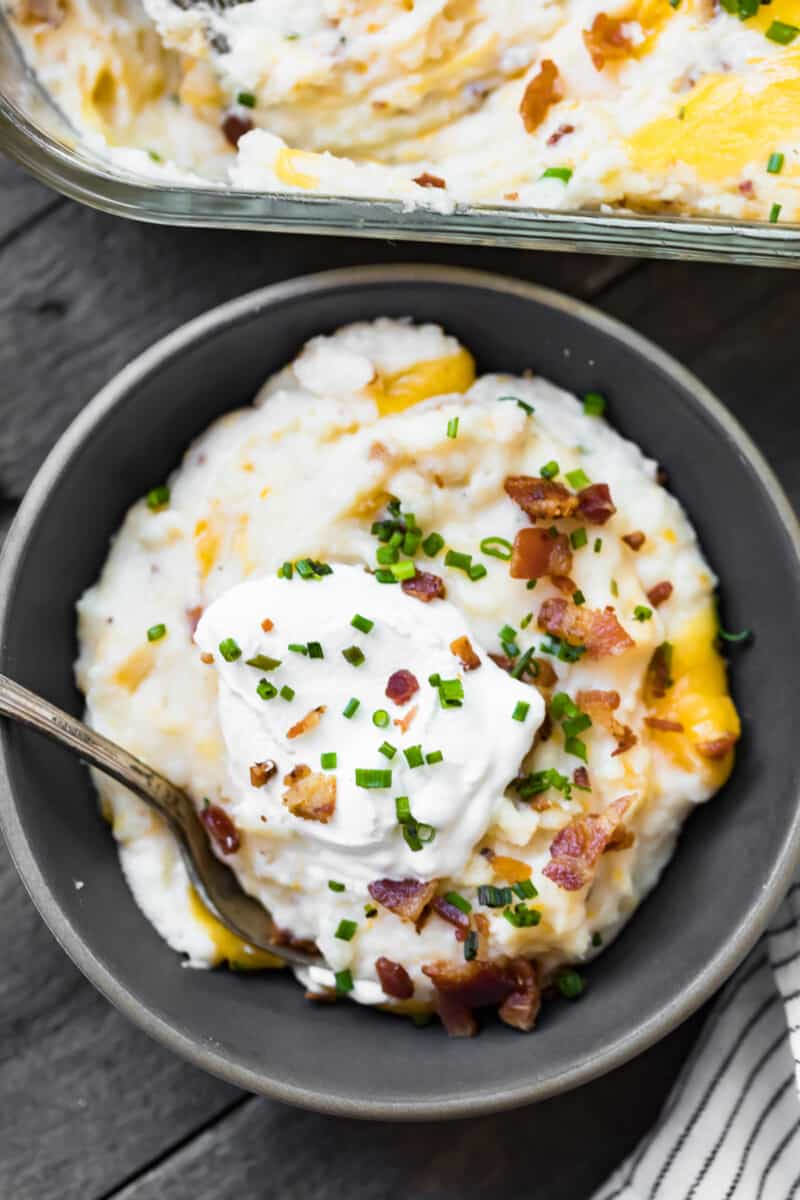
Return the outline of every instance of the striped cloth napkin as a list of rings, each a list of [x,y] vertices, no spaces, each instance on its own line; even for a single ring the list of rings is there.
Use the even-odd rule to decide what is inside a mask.
[[[724,988],[653,1130],[593,1197],[598,1200],[800,1200],[800,881],[795,882],[765,935]]]

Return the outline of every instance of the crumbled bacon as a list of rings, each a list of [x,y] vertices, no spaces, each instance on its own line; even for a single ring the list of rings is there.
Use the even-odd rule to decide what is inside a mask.
[[[200,655],[200,661],[207,665],[213,664],[214,660],[214,656],[210,653],[205,652]]]
[[[576,704],[592,718],[593,722],[606,729],[615,739],[617,747],[611,756],[618,756],[635,746],[638,740],[632,729],[618,720],[614,714],[620,703],[619,693],[613,690],[605,691],[593,689],[579,690],[576,696]]]
[[[368,892],[374,900],[403,919],[415,924],[436,895],[437,881],[424,882],[412,879],[393,880],[384,878],[374,881],[368,885]]]
[[[669,599],[673,591],[673,586],[671,582],[665,580],[658,583],[648,590],[646,594],[653,607],[658,607]]]
[[[308,954],[315,955],[319,955],[319,949],[315,941],[308,939],[298,938],[288,930],[275,926],[272,939],[276,945],[282,945],[302,952]],[[320,998],[318,993],[316,998]]]
[[[585,646],[589,658],[598,659],[607,655],[618,656],[636,645],[619,623],[612,606],[602,610],[579,606],[561,597],[547,598],[541,606],[537,620],[538,626],[551,635],[566,639],[568,643]]]
[[[743,195],[750,196],[754,195],[754,185],[752,180],[743,180],[737,185],[738,189]]]
[[[241,843],[240,835],[233,821],[227,812],[217,805],[209,804],[201,811],[200,816],[202,822],[224,855],[232,854],[239,850]]]
[[[277,772],[277,764],[272,760],[265,760],[251,764],[249,769],[251,785],[255,788],[263,787]]]
[[[641,531],[635,531],[622,537],[622,541],[626,543],[633,551],[638,551],[644,544],[646,540],[646,535]]]
[[[414,984],[406,969],[400,964],[382,956],[376,960],[375,967],[381,987],[386,995],[399,1000],[408,1000],[414,995]]]
[[[596,483],[583,488],[578,494],[578,509],[581,516],[590,524],[599,525],[605,524],[617,511],[612,499],[610,489],[606,483]]]
[[[564,485],[556,481],[532,476],[511,476],[505,479],[504,487],[507,494],[533,521],[542,520],[551,521],[559,518],[572,517],[577,511],[579,502],[578,497],[568,491]]]
[[[455,905],[451,903],[442,895],[435,897],[432,903],[433,910],[444,920],[455,926],[457,928],[466,932],[470,926],[469,915],[465,913]]]
[[[422,187],[427,188],[436,188],[443,189],[447,186],[445,180],[437,176],[427,172],[426,171],[414,178],[413,182]]]
[[[418,706],[414,705],[402,718],[395,718],[393,723],[404,733],[406,732],[415,718],[418,712]]]
[[[541,124],[551,106],[564,97],[557,66],[552,60],[546,59],[540,63],[538,71],[528,82],[522,97],[519,110],[526,132],[533,133]]]
[[[633,800],[633,796],[626,795],[611,803],[602,814],[575,815],[570,821],[556,836],[550,846],[550,860],[542,871],[544,875],[562,889],[568,891],[578,891],[590,882],[600,857],[622,825],[623,819]]]
[[[601,71],[607,62],[625,59],[630,53],[633,44],[624,30],[625,21],[602,12],[596,15],[590,29],[582,31],[583,40],[596,70]]]
[[[573,596],[578,587],[569,576],[559,574],[555,574],[551,576],[551,581],[554,586],[565,595]]]
[[[646,691],[651,697],[656,699],[663,698],[674,682],[671,676],[671,649],[668,643],[663,643],[656,648],[651,658],[646,671],[645,680]]]
[[[550,689],[556,685],[558,681],[558,676],[552,664],[545,658],[535,657],[529,664],[529,670],[533,677],[539,690],[546,690]],[[529,672],[524,672],[522,677],[526,674]]]
[[[476,951],[476,960],[483,961],[487,959],[489,955],[489,943],[490,927],[488,918],[485,914],[479,913],[473,913],[472,916],[473,927],[478,936],[478,943]]]
[[[684,727],[681,722],[664,718],[648,716],[644,718],[644,724],[655,730],[665,732],[674,732],[679,733],[684,731]]]
[[[738,740],[738,735],[733,733],[726,733],[718,737],[697,744],[697,750],[704,757],[711,759],[719,759],[723,757],[731,750]]]
[[[498,1014],[504,1022],[522,1031],[528,1031],[533,1028],[540,1005],[540,988],[535,965],[520,956],[486,961],[475,960],[471,962],[457,965],[447,962],[437,962],[424,965],[422,970],[431,979],[436,989],[439,1015],[449,1036],[474,1036],[477,1032],[477,1023],[473,1014],[473,1009],[499,1005]]]
[[[337,788],[335,776],[313,771],[306,764],[298,764],[284,778],[284,783],[288,788],[283,797],[283,802],[292,814],[303,819],[316,821],[326,825],[335,813]]]
[[[506,655],[501,653],[497,653],[489,652],[489,657],[501,670],[510,671],[513,666],[513,659]]]
[[[553,146],[557,144],[566,136],[574,132],[575,127],[571,124],[565,123],[558,126],[556,130],[547,138],[547,146]]]
[[[269,632],[273,630],[274,626],[274,622],[270,618],[265,618],[261,623],[261,627],[264,632]]]
[[[254,122],[248,117],[239,115],[233,112],[229,112],[225,117],[222,123],[221,129],[225,138],[231,146],[236,147],[239,141],[243,136],[254,128]]]
[[[286,735],[289,740],[294,739],[316,728],[319,724],[321,717],[326,711],[326,705],[320,705],[311,710],[288,730]]]
[[[450,645],[450,650],[460,661],[465,671],[471,671],[479,668],[482,664],[481,660],[475,651],[468,637],[465,635],[454,640]]]
[[[621,825],[609,841],[605,847],[603,853],[607,853],[621,851],[629,848],[633,846],[635,842],[635,834],[623,825]]]
[[[515,536],[509,570],[511,578],[524,579],[532,579],[547,576],[567,577],[572,566],[572,554],[568,538],[565,534],[558,534],[555,538],[545,529],[535,526],[522,528]]]
[[[16,18],[23,24],[46,24],[53,28],[59,27],[67,13],[63,0],[20,0],[13,11]]]
[[[196,606],[186,611],[187,620],[189,625],[190,634],[193,638],[199,622],[202,617],[204,610],[203,606]]]
[[[385,691],[386,696],[399,706],[407,704],[415,693],[419,691],[419,682],[412,672],[402,669],[393,673],[388,680]]]
[[[438,598],[445,598],[446,592],[444,581],[438,576],[432,573],[418,570],[412,578],[403,580],[401,584],[402,589],[406,594],[426,603]]]
[[[573,772],[573,782],[576,787],[587,790],[591,790],[591,782],[587,768],[583,766],[578,766]]]

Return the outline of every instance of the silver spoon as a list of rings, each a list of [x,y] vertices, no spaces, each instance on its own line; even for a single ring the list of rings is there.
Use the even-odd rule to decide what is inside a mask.
[[[60,709],[0,673],[0,715],[19,722],[43,734],[79,756],[84,761],[119,781],[157,811],[167,822],[178,843],[192,883],[206,906],[228,929],[253,946],[266,951],[292,965],[320,964],[321,958],[276,942],[276,926],[269,913],[258,901],[244,892],[232,870],[215,856],[193,803],[187,794],[127,751]]]

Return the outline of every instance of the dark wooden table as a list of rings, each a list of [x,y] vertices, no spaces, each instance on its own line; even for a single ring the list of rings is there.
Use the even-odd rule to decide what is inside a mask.
[[[46,931],[0,846],[0,1197],[7,1200],[243,1200],[266,1197],[282,1200],[477,1200],[489,1196],[545,1200],[583,1200],[652,1123],[702,1023],[702,1012],[642,1057],[590,1086],[517,1113],[445,1125],[372,1125],[317,1116],[239,1092],[180,1061],[123,1019],[79,974]],[[0,165],[0,537],[33,475],[54,441],[99,386],[150,342],[217,302],[278,279],[334,266],[393,261],[460,263],[535,280],[591,300],[674,353],[720,395],[754,436],[797,504],[800,499],[800,439],[795,376],[800,310],[800,276],[759,269],[360,241],[273,236],[136,225],[93,212],[59,198],[7,163]]]

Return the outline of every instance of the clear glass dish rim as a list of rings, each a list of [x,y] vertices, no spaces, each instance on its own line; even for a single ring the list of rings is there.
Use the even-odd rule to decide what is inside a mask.
[[[800,224],[625,213],[520,209],[486,205],[459,206],[449,215],[405,207],[401,202],[315,194],[311,196],[274,192],[253,192],[201,185],[161,184],[111,170],[92,154],[84,156],[45,131],[3,91],[0,80],[0,151],[30,171],[36,178],[66,196],[110,214],[158,224],[381,237],[436,242],[456,242],[524,249],[545,249],[638,256],[800,267]]]

